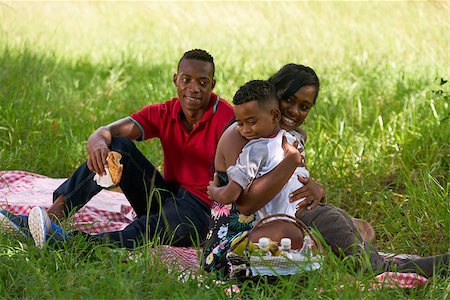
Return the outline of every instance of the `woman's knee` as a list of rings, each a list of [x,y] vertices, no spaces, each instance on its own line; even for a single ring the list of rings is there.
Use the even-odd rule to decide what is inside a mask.
[[[307,210],[300,215],[300,220],[305,223],[308,227],[318,228],[319,232],[332,230],[333,231],[347,231],[352,232],[356,230],[351,219],[344,211],[340,209],[330,205],[323,205],[317,206],[311,210]]]
[[[300,219],[309,227],[314,228],[318,231],[326,243],[337,253],[340,249],[350,253],[355,245],[361,243],[361,238],[350,217],[342,210],[330,205],[324,205],[305,212],[302,214]]]

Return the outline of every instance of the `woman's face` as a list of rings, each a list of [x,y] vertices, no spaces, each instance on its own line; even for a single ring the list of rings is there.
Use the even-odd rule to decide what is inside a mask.
[[[288,131],[295,129],[301,125],[305,120],[310,110],[314,104],[314,100],[316,96],[316,90],[315,86],[309,85],[302,87],[290,97],[287,99],[280,100],[280,106],[281,116],[280,127]]]

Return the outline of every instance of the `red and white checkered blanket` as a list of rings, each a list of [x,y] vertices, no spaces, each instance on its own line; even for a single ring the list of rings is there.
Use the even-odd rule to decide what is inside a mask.
[[[31,209],[35,206],[39,206],[47,208],[52,204],[52,197],[53,191],[66,179],[55,179],[32,173],[21,171],[0,171],[0,208],[8,210],[16,214],[28,214]],[[133,220],[134,211],[122,193],[112,192],[103,190],[78,212],[73,217],[75,227],[79,230],[96,234],[102,232],[120,230]]]
[[[0,209],[6,209],[11,212],[16,213],[28,214],[32,207],[37,206],[48,208],[52,203],[52,192],[66,179],[54,179],[42,175],[21,171],[0,171]],[[96,233],[119,230],[123,228],[133,220],[134,212],[124,195],[120,193],[103,190],[98,194],[73,216],[74,225],[79,230],[91,233]],[[166,246],[160,246],[161,258],[169,264],[177,264],[181,270],[189,270],[196,271],[199,267],[198,258],[200,254],[198,249]],[[405,273],[385,272],[375,277],[371,288],[390,287],[409,288],[421,286],[427,283],[427,279],[415,273]],[[389,259],[395,259],[405,257],[386,253],[385,256]]]

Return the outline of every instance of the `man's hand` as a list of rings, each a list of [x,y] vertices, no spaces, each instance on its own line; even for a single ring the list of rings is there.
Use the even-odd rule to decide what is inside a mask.
[[[105,166],[107,166],[106,158],[110,150],[109,148],[111,144],[113,136],[118,137],[123,137],[132,140],[138,139],[142,133],[140,128],[129,118],[127,117],[116,121],[106,126],[103,126],[94,131],[88,139],[87,144],[87,148],[88,158],[87,165],[90,170],[99,174],[100,175],[106,175]]]
[[[298,180],[305,185],[289,195],[289,202],[294,202],[300,199],[305,198],[305,200],[301,202],[296,206],[298,210],[306,208],[311,209],[318,205],[318,203],[325,200],[325,191],[322,186],[310,179],[302,177],[298,175]]]
[[[104,175],[106,174],[105,170],[105,166],[107,166],[107,162],[106,159],[110,150],[108,146],[105,141],[104,137],[96,130],[89,138],[87,142],[87,149],[88,157],[87,166],[91,171],[99,174],[100,175]]]

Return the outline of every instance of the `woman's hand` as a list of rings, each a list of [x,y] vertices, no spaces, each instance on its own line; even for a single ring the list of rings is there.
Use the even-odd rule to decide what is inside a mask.
[[[289,202],[294,202],[300,199],[305,198],[305,200],[301,202],[296,206],[298,210],[306,208],[311,209],[318,205],[318,203],[325,201],[325,191],[322,186],[310,179],[299,176],[298,175],[298,179],[304,186],[295,191],[289,195]]]

